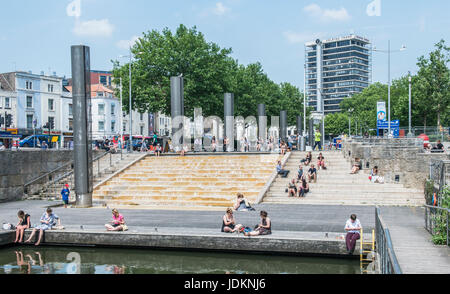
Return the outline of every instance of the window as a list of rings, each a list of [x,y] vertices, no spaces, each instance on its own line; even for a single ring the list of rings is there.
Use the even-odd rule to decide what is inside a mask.
[[[71,104],[69,104],[69,116],[73,116],[73,105]]]
[[[69,131],[73,131],[73,119],[69,118]]]
[[[123,123],[123,132],[126,132],[126,123]]]
[[[26,101],[27,108],[33,108],[33,97],[31,96],[27,96]]]
[[[27,129],[32,129],[33,127],[33,115],[27,115]]]
[[[144,114],[140,113],[140,121],[143,121],[143,115]]]
[[[104,131],[105,130],[104,127],[104,121],[99,121],[98,124],[98,131]]]
[[[8,109],[10,108],[10,98],[9,97],[5,97],[5,108]]]
[[[97,92],[97,97],[103,97],[104,95],[104,93],[102,92]]]
[[[144,131],[144,127],[142,126],[140,126],[140,135],[142,135],[143,137]]]
[[[30,81],[26,81],[26,89],[32,90],[33,89],[32,82]]]
[[[106,86],[107,84],[107,76],[100,76],[100,83]]]
[[[113,120],[111,123],[111,132],[113,132],[114,134],[115,130],[115,123]]]
[[[54,86],[50,84],[48,84],[48,92],[54,92]]]
[[[49,99],[48,102],[48,110],[50,111],[54,111],[54,101],[53,99]]]
[[[1,109],[3,104],[2,103],[2,97],[0,97],[0,109]]]
[[[111,104],[111,115],[115,115],[115,104]]]
[[[54,128],[56,128],[55,124],[55,120],[54,117],[48,117],[49,126],[52,126],[52,124]]]
[[[105,105],[103,104],[99,104],[98,107],[98,115],[104,115],[105,113]]]

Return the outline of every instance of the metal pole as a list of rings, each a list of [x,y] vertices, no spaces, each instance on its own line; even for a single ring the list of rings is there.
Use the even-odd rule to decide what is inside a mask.
[[[412,99],[412,84],[411,86],[412,79],[410,74],[409,77],[409,132],[408,136],[410,137],[412,136],[411,123],[412,117],[411,113]]]
[[[123,144],[123,108],[122,104],[123,98],[122,96],[123,92],[122,77],[120,77],[120,97],[119,108],[120,106],[119,117],[120,115],[119,121],[120,125],[119,126],[119,133],[120,137],[121,145]],[[120,146],[121,148],[123,147],[121,146]]]
[[[76,202],[77,207],[92,207],[92,147],[90,144],[90,122],[89,118],[91,114],[90,103],[90,49],[86,46],[71,46],[71,58],[73,83],[74,129],[74,170],[75,178]]]
[[[388,42],[388,138],[391,138],[391,106],[390,102],[391,94],[391,86],[390,67],[390,39]]]
[[[128,151],[131,152],[133,152],[132,143],[132,75],[131,68],[132,58],[131,45],[130,47],[129,54],[130,52],[129,58],[130,56],[129,69],[129,133],[130,131],[129,138]]]
[[[303,119],[304,123],[303,124],[304,128],[303,133],[303,137],[306,137],[307,132],[306,131],[306,99],[307,101],[306,95],[307,97],[306,90],[306,61],[305,59],[304,74],[304,107],[304,114]]]

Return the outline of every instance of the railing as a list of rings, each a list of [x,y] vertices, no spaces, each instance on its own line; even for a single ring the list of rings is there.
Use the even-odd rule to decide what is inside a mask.
[[[38,192],[42,192],[50,188],[55,188],[56,184],[64,179],[68,182],[74,183],[74,164],[73,160],[68,163],[37,178],[29,182],[24,185],[24,193],[29,196],[31,194]],[[92,160],[93,164],[93,171],[95,177],[95,169],[98,176],[101,172],[100,165],[100,160],[108,156],[109,154],[109,167],[113,166],[112,165],[112,158],[113,154],[120,153],[120,160],[124,159],[123,158],[123,151],[119,150],[114,152],[110,151],[104,153],[98,156]],[[33,190],[34,186],[40,187],[38,189],[34,188]],[[97,168],[95,168],[95,163],[97,163]],[[42,186],[46,186],[43,189]]]
[[[450,161],[446,160],[438,160],[432,159],[430,163],[430,168],[429,179],[434,185],[434,189],[437,194],[437,206],[441,206],[442,197],[442,193],[445,186],[450,184]]]
[[[377,206],[375,214],[376,240],[377,252],[380,258],[379,262],[381,274],[402,274],[401,268],[399,264],[393,247],[389,229],[388,229],[383,220],[380,213],[380,210]]]
[[[441,242],[446,243],[447,246],[450,246],[449,237],[449,219],[450,209],[435,206],[425,205],[425,227],[428,232],[434,237],[445,236],[444,240],[440,240]]]

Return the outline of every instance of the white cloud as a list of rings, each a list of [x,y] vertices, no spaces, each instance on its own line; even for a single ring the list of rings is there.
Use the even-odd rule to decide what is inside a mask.
[[[323,9],[318,5],[314,3],[307,6],[302,9],[307,13],[309,13],[311,17],[315,18],[322,22],[337,21],[347,21],[351,18],[349,14],[345,8],[335,9]]]
[[[319,38],[320,39],[324,39],[326,35],[325,33],[320,33],[322,32],[316,33],[299,33],[291,31],[287,31],[283,33],[283,35],[287,40],[289,43],[296,44],[300,43],[303,44],[310,41],[313,41]]]
[[[73,30],[74,33],[79,36],[92,37],[110,37],[114,30],[114,26],[110,23],[108,19],[103,19],[101,20],[97,20],[81,21],[83,22],[77,21]]]
[[[225,6],[222,2],[218,2],[213,10],[213,13],[217,15],[223,15],[230,11],[231,9]]]
[[[139,37],[140,36],[134,36],[129,40],[121,40],[116,44],[118,48],[125,50],[127,50],[131,47],[138,41]]]

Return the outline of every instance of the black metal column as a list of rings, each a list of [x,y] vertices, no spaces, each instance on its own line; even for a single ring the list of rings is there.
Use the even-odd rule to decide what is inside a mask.
[[[287,142],[287,111],[284,110],[280,112],[280,136],[281,140]]]
[[[234,121],[234,94],[232,93],[227,93],[225,94],[224,95],[224,115],[225,135],[227,138],[229,143],[227,147],[227,152],[232,152],[235,150]]]

